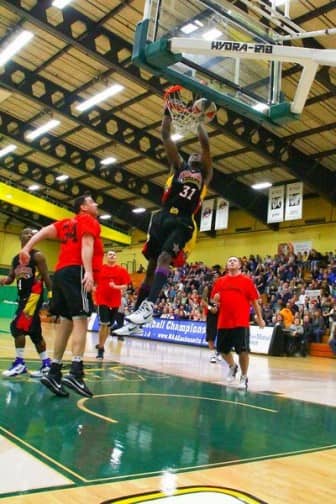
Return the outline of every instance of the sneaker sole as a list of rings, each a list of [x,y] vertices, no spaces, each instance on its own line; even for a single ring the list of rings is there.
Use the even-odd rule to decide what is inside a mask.
[[[56,387],[48,380],[42,379],[47,377],[42,377],[40,381],[41,384],[43,385],[56,395],[56,396],[61,397],[68,397],[69,395],[70,394],[66,391],[57,387]]]
[[[139,327],[143,326],[143,325],[151,323],[153,321],[153,317],[152,316],[149,318],[145,320],[147,321],[140,322],[136,322],[130,318],[126,317],[125,319],[126,321],[136,325]]]
[[[48,369],[46,372],[42,372],[36,371],[34,373],[34,371],[30,373],[30,377],[35,378],[42,378],[42,377],[47,375],[49,371]]]
[[[19,376],[25,374],[29,373],[28,372],[28,370],[26,370],[24,371],[19,373],[11,374],[4,374],[7,372],[3,372],[2,375],[3,377],[8,378]]]
[[[67,380],[66,376],[65,378],[62,379],[62,383],[66,386],[74,391],[79,394],[85,397],[89,398],[93,397],[93,393],[88,389],[82,389],[82,388],[75,385],[71,380]]]

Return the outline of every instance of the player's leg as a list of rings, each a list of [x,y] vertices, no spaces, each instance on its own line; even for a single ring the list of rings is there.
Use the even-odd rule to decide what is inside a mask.
[[[158,257],[155,270],[154,277],[148,297],[133,314],[125,318],[130,322],[140,325],[144,324],[152,320],[154,305],[163,287],[166,283],[169,272],[169,268],[173,258],[182,250],[186,243],[191,237],[194,229],[190,222],[170,214],[166,212],[162,212],[160,225],[161,251]]]
[[[234,381],[238,371],[238,366],[235,362],[232,352],[233,345],[234,341],[233,336],[232,329],[218,329],[217,336],[217,350],[222,356],[224,360],[228,366],[229,370],[226,377],[227,381],[230,382]]]
[[[242,390],[246,390],[248,386],[248,376],[247,376],[249,364],[249,354],[250,350],[249,341],[249,328],[237,328],[235,331],[235,349],[239,357],[239,363],[241,371],[241,375],[239,384],[238,388]]]
[[[104,305],[99,305],[97,308],[99,320],[99,329],[97,350],[97,354],[96,358],[99,360],[103,360],[104,356],[104,346],[107,338],[109,334],[110,320],[110,311],[108,306]]]

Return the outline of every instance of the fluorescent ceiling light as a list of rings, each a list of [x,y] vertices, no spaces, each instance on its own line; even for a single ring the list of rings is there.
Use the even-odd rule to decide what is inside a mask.
[[[103,214],[102,216],[101,214],[99,218],[102,220],[107,220],[111,218],[111,215],[109,214]]]
[[[271,187],[272,185],[272,183],[268,182],[260,182],[262,183],[257,183],[252,185],[251,187],[256,190],[259,190]]]
[[[58,181],[61,182],[66,180],[70,177],[68,176],[70,175],[62,174],[56,177],[57,182]]]
[[[4,65],[17,53],[34,37],[33,33],[27,30],[23,31],[10,42],[0,53],[0,66]]]
[[[203,27],[204,25],[202,22],[196,19],[195,21],[194,19],[194,23],[200,27]]]
[[[103,101],[112,96],[113,96],[118,93],[124,89],[124,86],[123,86],[119,84],[114,84],[103,91],[95,95],[87,100],[76,106],[76,109],[80,111],[84,111]]]
[[[108,157],[106,158],[102,160],[101,159],[101,164],[103,165],[107,165],[115,163],[118,160],[114,157]]]
[[[173,134],[171,136],[171,140],[175,142],[182,139],[183,137],[184,136],[178,133]]]
[[[72,1],[73,0],[55,0],[52,2],[52,6],[56,7],[60,9],[62,9]]]
[[[146,209],[142,207],[137,207],[139,208],[134,208],[132,211],[132,212],[138,214],[143,213],[147,210]]]
[[[40,136],[59,125],[61,121],[57,120],[54,119],[49,121],[40,127],[35,130],[32,131],[26,135],[26,139],[33,140]]]
[[[41,188],[40,187],[38,184],[33,184],[29,186],[28,189],[28,190],[33,191],[35,191]]]
[[[252,106],[253,109],[258,111],[263,112],[267,111],[269,108],[270,107],[266,104],[262,103],[258,103]]]
[[[193,23],[187,23],[187,24],[181,27],[181,31],[186,34],[190,34],[199,29],[199,28],[200,27]]]
[[[206,40],[212,40],[217,38],[222,35],[222,32],[219,30],[215,28],[213,28],[203,34],[202,37],[203,38]]]
[[[0,150],[0,158],[1,158],[14,151],[15,149],[16,151],[17,146],[13,144],[11,144],[7,146]]]

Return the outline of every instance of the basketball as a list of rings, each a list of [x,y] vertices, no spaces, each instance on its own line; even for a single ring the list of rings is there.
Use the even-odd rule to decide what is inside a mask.
[[[192,110],[193,114],[197,116],[202,122],[207,123],[211,121],[212,121],[216,114],[217,110],[216,103],[212,102],[206,98],[200,98],[193,103]]]

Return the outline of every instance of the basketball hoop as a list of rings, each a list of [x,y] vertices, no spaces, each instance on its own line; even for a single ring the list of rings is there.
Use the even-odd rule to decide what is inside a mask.
[[[165,106],[168,110],[170,114],[175,133],[184,135],[186,132],[197,133],[197,129],[201,119],[195,115],[192,110],[192,104],[185,102],[181,94],[182,86],[178,85],[174,85],[167,90],[164,95]]]

